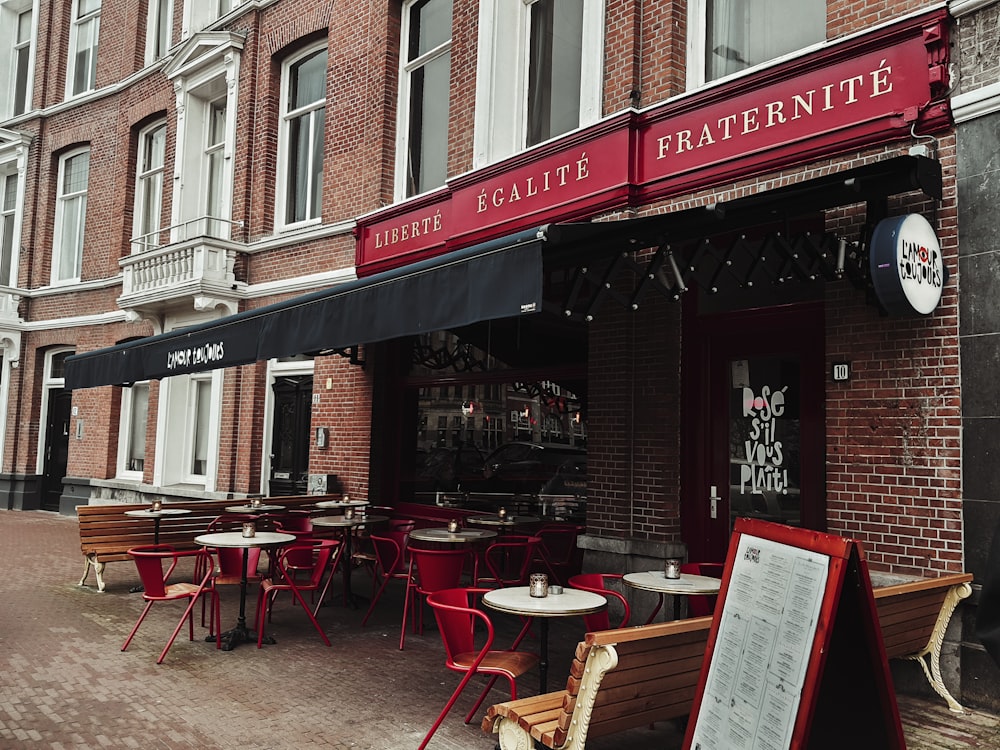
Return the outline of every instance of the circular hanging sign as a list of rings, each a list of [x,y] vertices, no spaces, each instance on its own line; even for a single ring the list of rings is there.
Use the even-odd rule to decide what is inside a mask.
[[[870,272],[877,297],[889,314],[899,316],[929,315],[940,302],[946,277],[939,241],[929,222],[918,213],[881,220],[873,231],[870,252]]]

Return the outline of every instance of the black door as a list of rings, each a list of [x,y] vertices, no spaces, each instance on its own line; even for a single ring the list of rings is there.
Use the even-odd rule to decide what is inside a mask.
[[[308,470],[311,418],[312,376],[294,377],[280,377],[273,385],[275,403],[272,442],[271,469],[268,494],[272,496],[308,494]]]
[[[66,476],[68,453],[71,404],[71,391],[60,389],[49,390],[45,442],[45,458],[43,471],[41,509],[58,512],[60,508],[60,500],[63,490],[63,480]]]

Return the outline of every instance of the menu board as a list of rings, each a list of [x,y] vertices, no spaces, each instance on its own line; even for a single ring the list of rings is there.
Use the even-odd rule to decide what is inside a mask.
[[[741,535],[730,577],[729,595],[725,600],[703,700],[694,732],[692,747],[701,750],[784,750],[789,748],[829,570],[828,556],[754,536]]]
[[[737,519],[683,747],[693,750],[822,750],[849,747],[878,747],[882,750],[906,750],[864,554],[859,541],[755,519]]]

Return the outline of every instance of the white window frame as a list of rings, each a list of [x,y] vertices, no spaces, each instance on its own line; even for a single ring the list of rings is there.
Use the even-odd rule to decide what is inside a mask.
[[[182,242],[201,235],[226,240],[231,239],[231,226],[234,173],[233,156],[235,145],[242,39],[228,32],[205,32],[189,39],[174,55],[164,71],[175,87],[177,116],[174,149],[175,159],[170,224],[172,228],[171,242]],[[206,214],[208,175],[208,167],[205,156],[213,102],[224,101],[226,110],[225,135],[222,147],[219,205],[219,216],[209,218]]]
[[[174,5],[173,0],[147,0],[146,48],[145,57],[145,63],[149,64],[166,56],[173,43],[173,27]]]
[[[65,388],[64,378],[52,376],[52,363],[54,358],[62,354],[71,355],[75,353],[74,348],[64,346],[54,348],[45,352],[44,357],[43,374],[41,386],[41,397],[39,418],[38,445],[36,453],[36,473],[40,475],[44,474],[46,461],[45,450],[47,436],[45,427],[48,423],[47,416],[50,400],[50,392],[54,390],[61,390]],[[9,371],[5,370],[4,375],[9,376]]]
[[[268,373],[263,412],[264,416],[264,425],[262,455],[260,460],[261,472],[259,492],[267,496],[271,472],[271,457],[272,453],[275,401],[273,384],[280,378],[285,377],[314,376],[315,362],[312,357],[306,358],[272,359],[268,361]]]
[[[62,155],[59,160],[52,259],[51,278],[52,286],[78,282],[81,277],[83,257],[87,208],[87,185],[81,190],[68,193],[63,192],[66,167],[70,160],[86,155],[89,185],[89,169],[90,147],[85,147],[72,150]],[[76,231],[73,237],[75,247],[71,248],[64,247],[68,222],[66,211],[70,203],[79,201],[80,205],[76,218]],[[67,249],[72,250],[74,269],[62,269],[64,253]]]
[[[96,64],[99,47],[101,10],[102,0],[89,0],[98,4],[96,8],[80,16],[80,3],[87,0],[72,0],[69,42],[67,56],[65,98],[68,99],[86,94],[96,89]],[[78,50],[81,44],[81,30],[92,25],[93,43],[89,50],[87,59],[88,77],[87,86],[79,91],[74,91],[74,82],[76,78],[78,59]]]
[[[225,17],[250,0],[184,0],[182,15],[182,39],[186,39],[212,25],[220,19]]]
[[[117,461],[117,477],[124,480],[138,482],[142,480],[144,473],[144,469],[134,469],[129,466],[129,462],[135,426],[133,419],[136,407],[136,394],[145,392],[147,413],[142,423],[142,440],[148,454],[148,446],[146,442],[150,388],[149,380],[135,383],[131,388],[122,388]]]
[[[218,370],[174,376],[161,380],[157,405],[157,420],[153,483],[159,486],[190,485],[201,488],[206,492],[215,492],[217,482],[222,415],[222,396],[224,381],[224,370]],[[210,402],[207,415],[207,466],[205,475],[196,474],[191,470],[196,444],[196,410],[197,382],[210,382]],[[175,330],[215,319],[204,316],[194,316],[189,318],[170,318],[164,331]]]
[[[0,235],[0,242],[9,239],[11,248],[9,279],[0,278],[0,286],[16,287],[17,285],[26,189],[25,180],[30,141],[26,134],[18,134],[8,131],[0,130],[0,209],[4,198],[3,191],[7,184],[6,179],[8,175],[17,175],[17,189],[12,221],[10,225],[11,236]],[[0,223],[0,232],[5,232],[6,223]],[[6,211],[0,211],[6,219]]]
[[[133,219],[133,234],[132,253],[139,253],[159,247],[159,232],[164,227],[162,210],[165,191],[165,173],[167,124],[164,119],[144,128],[139,132],[136,151],[136,171]],[[164,144],[161,163],[150,165],[145,161],[157,133],[163,131]],[[156,211],[155,222],[151,223],[146,211],[155,205]]]
[[[277,174],[275,205],[275,226],[277,231],[296,229],[322,223],[322,192],[317,200],[311,194],[311,183],[307,183],[308,204],[313,205],[318,215],[295,221],[285,221],[288,207],[288,197],[291,190],[290,181],[291,172],[288,156],[288,150],[290,146],[290,123],[294,120],[305,116],[309,116],[310,130],[315,121],[313,115],[322,108],[326,109],[327,97],[290,112],[287,107],[287,96],[289,89],[289,73],[293,66],[314,54],[328,48],[324,41],[305,48],[282,62],[280,93]]]
[[[445,55],[450,55],[452,41],[451,36],[436,47],[411,60],[407,60],[412,7],[423,0],[405,0],[402,10],[400,45],[400,62],[397,127],[394,191],[396,202],[409,198],[408,171],[407,164],[410,153],[411,84],[413,74]],[[446,154],[446,172],[447,170],[447,152]],[[432,186],[431,190],[441,186]]]
[[[0,96],[0,121],[19,116],[31,110],[36,47],[38,10],[39,0],[0,0],[0,81],[8,82],[6,89]],[[17,61],[23,49],[27,52],[26,78],[23,104],[20,112],[16,113]],[[19,19],[23,13],[30,13],[29,39],[25,40],[18,40]]]
[[[705,72],[707,51],[706,46],[708,31],[708,0],[688,0],[688,11],[687,26],[688,30],[686,56],[688,62],[686,66],[686,86],[689,91],[708,85],[714,85],[720,82],[745,75],[751,71],[772,65],[776,62],[787,57],[800,55],[805,51],[825,44],[825,38],[793,52],[771,58],[736,72],[706,82]],[[818,0],[796,0],[796,2],[813,2]],[[823,0],[824,8],[827,3]]]
[[[530,30],[530,6],[537,0],[480,0],[473,168],[479,168],[526,150],[527,102]],[[598,122],[602,113],[605,15],[605,0],[580,0],[583,4],[583,15],[579,128]]]

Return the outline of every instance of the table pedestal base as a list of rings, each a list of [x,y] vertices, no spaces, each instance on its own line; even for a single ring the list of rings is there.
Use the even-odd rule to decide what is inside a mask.
[[[258,633],[248,628],[244,625],[238,625],[232,629],[221,634],[221,649],[224,651],[229,651],[233,649],[241,643],[256,643],[258,638]],[[265,633],[262,640],[262,644],[272,645],[276,643],[275,639]],[[206,641],[214,641],[216,636],[210,635],[205,638]]]

